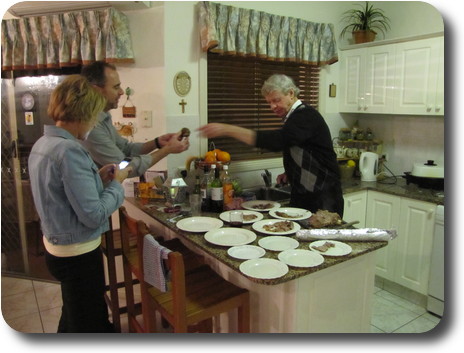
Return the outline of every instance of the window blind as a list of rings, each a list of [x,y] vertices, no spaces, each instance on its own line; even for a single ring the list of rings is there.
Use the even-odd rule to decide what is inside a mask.
[[[285,74],[292,78],[301,91],[299,97],[304,102],[318,109],[319,94],[319,77],[320,67],[313,65],[307,65],[298,63],[261,60],[256,58],[236,57],[226,56],[209,52],[208,57],[208,122],[227,123],[255,130],[273,130],[282,127],[282,120],[271,111],[268,104],[261,94],[261,88],[265,80],[273,74]],[[280,157],[282,153],[278,153],[251,147],[232,138],[216,138],[208,140],[208,146],[213,142],[215,147],[229,152],[234,161],[238,161]]]

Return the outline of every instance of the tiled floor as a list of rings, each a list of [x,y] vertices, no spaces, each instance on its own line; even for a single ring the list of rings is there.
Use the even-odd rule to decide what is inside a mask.
[[[6,277],[2,276],[1,287],[1,304],[3,316],[8,325],[17,331],[31,333],[55,333],[61,311],[61,296],[59,284]],[[440,318],[429,313],[423,308],[376,287],[374,295],[373,310],[371,322],[371,333],[420,333],[430,331],[439,323]],[[127,323],[122,318],[123,332],[127,332]]]

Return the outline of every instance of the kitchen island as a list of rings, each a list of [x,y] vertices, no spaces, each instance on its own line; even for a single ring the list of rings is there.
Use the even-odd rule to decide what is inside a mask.
[[[154,235],[169,238],[178,238],[191,249],[204,257],[206,263],[225,279],[240,287],[248,289],[251,295],[251,332],[269,333],[273,332],[290,333],[312,332],[316,333],[327,332],[370,332],[371,302],[374,289],[375,261],[374,252],[388,244],[387,242],[346,242],[354,249],[349,255],[338,257],[325,257],[324,264],[308,269],[289,268],[289,272],[281,278],[264,280],[246,276],[240,272],[239,266],[243,262],[227,256],[227,247],[218,246],[208,243],[204,238],[204,233],[194,233],[183,231],[176,227],[176,223],[169,220],[174,215],[163,212],[163,203],[153,202],[127,197],[124,205],[131,216],[146,221]],[[229,332],[236,326],[235,315],[221,315],[220,320],[216,320],[215,332]],[[298,248],[308,249],[309,242],[298,240],[300,244]],[[266,251],[265,258],[277,258],[277,253]],[[218,217],[217,214],[203,212],[202,216]],[[258,233],[257,239],[250,245],[256,245],[262,236]]]

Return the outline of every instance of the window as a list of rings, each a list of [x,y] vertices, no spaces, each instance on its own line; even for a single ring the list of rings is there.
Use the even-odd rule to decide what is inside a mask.
[[[282,124],[281,119],[273,114],[261,93],[261,88],[265,80],[270,76],[277,73],[285,74],[293,78],[295,83],[301,90],[299,97],[301,100],[317,109],[318,108],[319,76],[320,68],[317,66],[286,62],[267,61],[254,58],[232,57],[212,53],[208,53],[207,65],[208,69],[208,122],[228,123],[255,130],[271,130],[279,128]],[[212,141],[216,147],[229,152],[233,157],[234,161],[239,161],[281,157],[281,153],[277,153],[250,147],[231,138],[216,138],[208,140],[209,145]]]

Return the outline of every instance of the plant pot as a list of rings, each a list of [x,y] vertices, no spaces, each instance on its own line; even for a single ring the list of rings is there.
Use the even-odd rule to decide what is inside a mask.
[[[366,31],[364,30],[360,30],[358,31],[353,31],[352,34],[355,44],[370,42],[374,41],[376,36],[376,32],[370,30]]]

